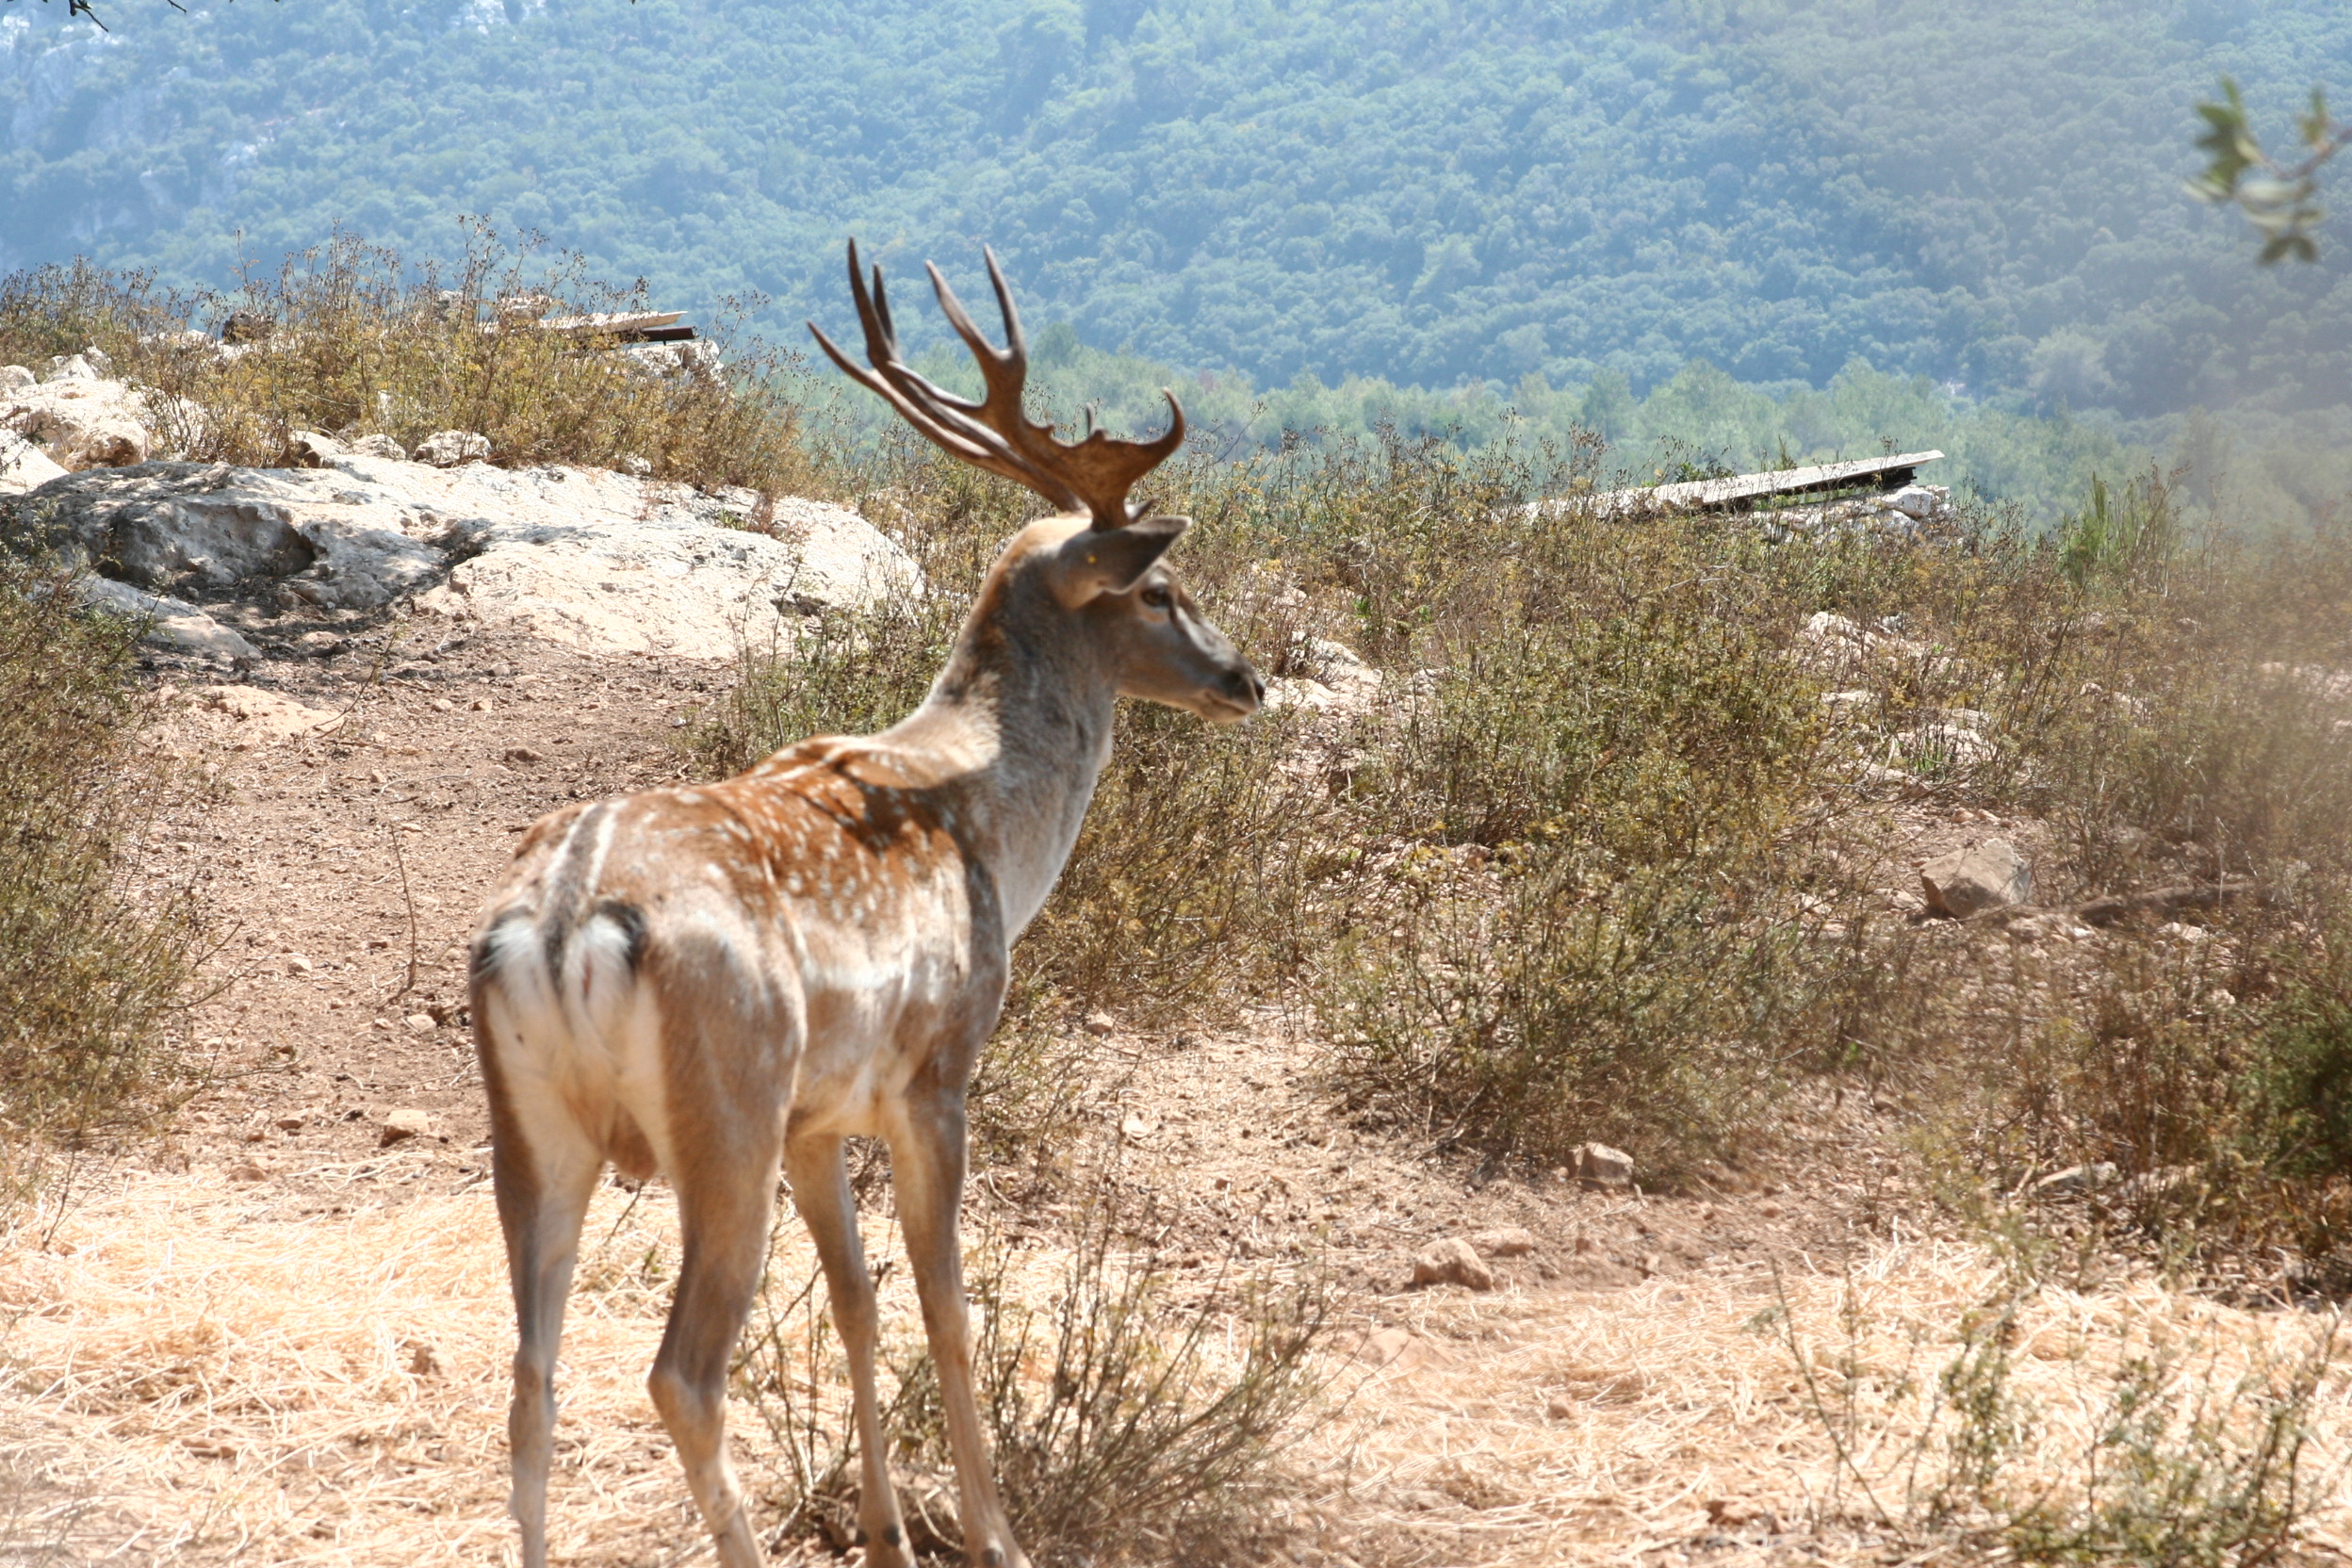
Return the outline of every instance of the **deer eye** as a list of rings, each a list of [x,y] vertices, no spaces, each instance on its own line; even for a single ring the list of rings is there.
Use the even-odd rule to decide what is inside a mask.
[[[1146,606],[1156,610],[1168,608],[1172,601],[1172,596],[1166,587],[1155,585],[1145,589],[1139,595],[1140,602]]]

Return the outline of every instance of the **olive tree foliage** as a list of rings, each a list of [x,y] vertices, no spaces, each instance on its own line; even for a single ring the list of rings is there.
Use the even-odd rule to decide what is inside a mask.
[[[2307,110],[2296,117],[2296,132],[2304,153],[2297,161],[2284,161],[2265,150],[2255,133],[2236,81],[2226,75],[2220,80],[2221,99],[2197,104],[2197,111],[2208,127],[2196,143],[2210,158],[2206,171],[2187,185],[2193,194],[2211,203],[2236,204],[2264,237],[2258,261],[2266,267],[2287,257],[2308,263],[2317,261],[2318,252],[2311,232],[2326,216],[2318,201],[2319,171],[2352,140],[2352,124],[2335,119],[2328,108],[2323,88],[2313,87]]]

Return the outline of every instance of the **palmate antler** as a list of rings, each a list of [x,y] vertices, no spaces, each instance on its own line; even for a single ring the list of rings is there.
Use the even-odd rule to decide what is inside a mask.
[[[1094,530],[1119,529],[1144,514],[1148,503],[1128,503],[1132,486],[1178,449],[1185,431],[1183,411],[1172,392],[1164,392],[1171,411],[1170,427],[1152,442],[1119,441],[1097,430],[1074,445],[1054,439],[1054,426],[1030,423],[1021,408],[1027,351],[1017,310],[992,251],[983,250],[1006,332],[1006,348],[998,351],[984,338],[937,269],[925,266],[945,316],[979,363],[988,393],[980,403],[958,398],[915,372],[900,358],[880,266],[874,266],[869,293],[854,239],[847,248],[850,280],[873,369],[860,368],[812,323],[808,323],[818,343],[842,370],[889,402],[915,429],[958,458],[1026,486],[1066,512],[1089,514]]]

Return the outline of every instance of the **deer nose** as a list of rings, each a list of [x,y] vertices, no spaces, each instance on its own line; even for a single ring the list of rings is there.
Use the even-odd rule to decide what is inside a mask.
[[[1252,710],[1262,706],[1265,694],[1265,684],[1252,667],[1245,664],[1228,675],[1225,684],[1229,694],[1236,703],[1245,703]]]

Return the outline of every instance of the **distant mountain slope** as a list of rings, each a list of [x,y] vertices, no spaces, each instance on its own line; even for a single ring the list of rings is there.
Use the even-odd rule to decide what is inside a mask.
[[[1088,343],[1283,384],[1301,372],[1445,386],[1479,379],[1578,385],[1611,368],[1643,388],[1703,358],[1747,381],[1823,384],[1852,359],[2027,400],[2150,416],[2206,402],[2352,402],[2352,236],[2338,235],[2322,268],[2258,274],[2233,219],[2182,200],[2189,104],[2225,68],[2271,104],[2328,76],[2352,85],[2352,9],[2331,0],[2161,0],[2155,4],[1788,0],[1457,5],[1364,0],[949,0],[811,8],[766,0],[191,0],[188,15],[117,3],[109,36],[26,6],[0,18],[0,104],[10,149],[0,174],[0,270],[81,253],[207,283],[345,227],[416,253],[452,252],[461,211],[539,231],[677,303],[755,288],[774,298],[769,325],[843,317],[838,247],[856,231],[902,271],[930,255],[974,282],[978,241],[994,242],[1038,320],[1069,319]]]

